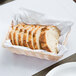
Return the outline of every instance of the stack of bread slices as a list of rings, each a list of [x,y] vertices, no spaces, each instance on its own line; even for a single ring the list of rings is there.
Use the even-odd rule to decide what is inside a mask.
[[[59,40],[60,32],[60,30],[55,26],[50,25],[46,26],[47,25],[42,25],[34,24],[36,25],[32,24],[26,24],[22,23],[14,26],[12,26],[12,29],[9,34],[9,38],[13,46],[14,45],[15,45],[27,47],[31,49],[41,49],[45,50],[49,52],[56,53],[58,53],[58,49],[57,48]]]

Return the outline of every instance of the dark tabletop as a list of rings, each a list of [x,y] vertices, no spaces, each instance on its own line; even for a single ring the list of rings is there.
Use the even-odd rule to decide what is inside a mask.
[[[0,0],[0,5],[13,1],[15,0]]]

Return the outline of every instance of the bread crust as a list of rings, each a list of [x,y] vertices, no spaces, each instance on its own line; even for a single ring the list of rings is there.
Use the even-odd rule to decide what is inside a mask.
[[[29,48],[34,49],[33,42],[33,41],[32,37],[33,39],[32,32],[34,30],[38,27],[36,25],[33,29],[32,27],[32,30],[29,31],[28,43],[29,47]]]
[[[38,49],[37,43],[36,40],[36,33],[39,28],[34,32],[33,37],[34,48],[37,49]]]
[[[9,38],[12,44],[13,45],[17,45],[19,43],[17,43],[15,38],[16,34],[16,32],[21,25],[22,24],[19,24],[15,26],[10,27],[12,28],[12,29],[9,34]]]
[[[16,37],[17,31],[15,31],[13,35],[14,43],[16,45],[18,45],[18,43],[16,39]]]
[[[19,39],[17,40],[16,36],[17,37],[17,34],[20,34],[16,32],[20,32],[21,29],[24,30],[22,29],[23,27],[26,27],[27,25],[25,25],[24,23],[22,23],[15,26],[12,26],[12,29],[14,32],[13,32],[13,39],[12,42],[11,42],[13,45],[19,45],[19,42],[18,41],[19,41]],[[21,28],[21,29],[20,29]],[[19,36],[20,36],[20,35]],[[11,39],[10,39],[11,40]],[[21,44],[21,43],[20,43]]]
[[[23,34],[23,46],[28,47],[28,45],[26,40],[27,38],[27,33],[26,35],[27,31],[26,29],[26,33]]]
[[[32,33],[32,29],[29,33],[28,43],[29,47],[29,48],[34,49],[32,45],[32,40],[31,42],[32,35],[31,31]]]
[[[14,43],[15,45],[19,45],[20,41],[19,43],[19,34],[20,32],[23,28],[23,26],[18,26],[18,29],[14,32],[13,37],[14,37],[13,40],[14,38]]]
[[[24,45],[22,43],[21,37],[21,33],[19,33],[18,36],[18,41],[20,46]]]
[[[48,52],[52,52],[51,51],[48,46],[46,41],[46,37],[44,36],[46,36],[46,32],[44,31],[42,32],[41,33],[39,39],[40,44],[41,48],[42,49],[47,50]]]
[[[13,33],[13,32],[12,30],[9,34],[10,42],[11,40],[12,45],[14,45],[14,42],[12,37]]]
[[[18,41],[20,46],[23,46],[23,36],[24,30],[29,26],[26,25],[22,27],[25,27],[21,29],[20,30],[20,31],[18,35],[18,39],[20,39]]]
[[[33,35],[33,41],[35,50],[36,49],[41,49],[38,47],[37,40],[37,35],[36,37],[37,32],[41,27],[40,25],[39,28],[36,29]]]
[[[28,30],[29,30],[34,26],[30,26],[29,28],[24,30],[23,39],[23,46],[28,47],[30,47],[28,45],[27,38]]]
[[[12,29],[9,34],[9,37],[12,44],[13,46],[15,43],[14,35],[16,34],[14,34],[15,30],[17,30],[19,26],[18,25],[14,26],[16,27],[12,26]]]

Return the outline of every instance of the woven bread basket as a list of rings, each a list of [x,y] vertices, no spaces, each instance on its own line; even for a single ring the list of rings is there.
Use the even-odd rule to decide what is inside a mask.
[[[16,54],[20,54],[30,56],[36,57],[42,59],[51,60],[55,60],[56,61],[60,59],[63,55],[59,56],[45,53],[46,52],[42,52],[38,51],[40,52],[34,51],[30,51],[17,48],[12,47],[8,47],[4,45],[5,41],[9,39],[9,36],[8,36],[11,29],[10,27],[3,43],[3,47],[6,48],[7,48],[12,52]],[[68,38],[68,34],[69,36],[70,31],[69,31],[66,36],[65,41],[64,39],[63,45],[67,45],[66,44]]]

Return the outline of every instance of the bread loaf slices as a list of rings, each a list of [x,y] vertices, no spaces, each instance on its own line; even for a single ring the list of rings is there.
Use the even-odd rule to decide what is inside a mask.
[[[31,27],[32,26],[28,26],[24,27],[19,33],[18,36],[19,42],[18,42],[20,46],[23,46],[23,38],[24,30],[25,30]]]
[[[24,29],[28,27],[28,25],[26,25],[23,23],[21,23],[18,27],[16,31],[14,33],[14,41],[15,45],[19,45],[22,46],[23,45],[22,42],[23,42],[22,38],[22,34],[21,34],[24,30]]]
[[[38,25],[34,25],[36,26],[29,31],[28,42],[29,48],[34,49],[34,45],[33,36],[34,31],[38,28],[40,27]]]
[[[57,47],[59,39],[60,38],[58,38],[60,33],[59,33],[59,31],[56,27],[53,26],[49,27],[43,28],[39,38],[41,48],[48,51],[53,53],[57,53],[58,52]],[[58,32],[54,32],[57,31],[58,31]],[[52,27],[53,27],[53,28],[52,29]],[[53,31],[53,29],[54,29],[54,30]],[[57,34],[58,34],[58,35],[57,36]]]
[[[10,40],[13,45],[18,45],[28,47],[32,49],[43,49],[49,52],[56,53],[58,52],[57,47],[59,39],[60,34],[60,30],[55,26],[46,26],[32,25],[19,24],[15,26],[12,26],[12,30],[10,31],[9,36]]]
[[[23,46],[28,47],[30,47],[28,45],[28,41],[29,31],[36,26],[32,25],[30,25],[32,26],[24,30],[23,39]]]
[[[26,24],[22,23],[14,26],[11,26],[11,30],[12,29],[9,34],[9,38],[12,44],[14,45],[14,40],[13,37],[15,36],[13,36],[16,30],[18,30],[18,29],[20,26],[24,26]]]
[[[40,49],[39,37],[41,32],[41,29],[45,27],[43,26],[44,27],[39,26],[39,28],[38,28],[34,31],[33,38],[34,48],[36,49]]]
[[[23,26],[19,26],[18,29],[19,30],[14,31],[13,36],[14,43],[15,45],[19,45],[19,40],[18,36],[19,32],[23,29]]]
[[[9,34],[9,38],[12,44],[14,45],[13,35],[16,29],[17,31],[19,26],[20,25],[15,25],[17,26],[12,26],[12,29]]]
[[[14,39],[13,37],[14,41],[15,46],[16,45],[20,45],[21,43],[21,37],[19,37],[20,35],[19,36],[20,32],[22,32],[24,29],[25,28],[28,26],[23,23],[20,24],[16,25],[17,26],[15,31],[14,31],[13,35]]]

